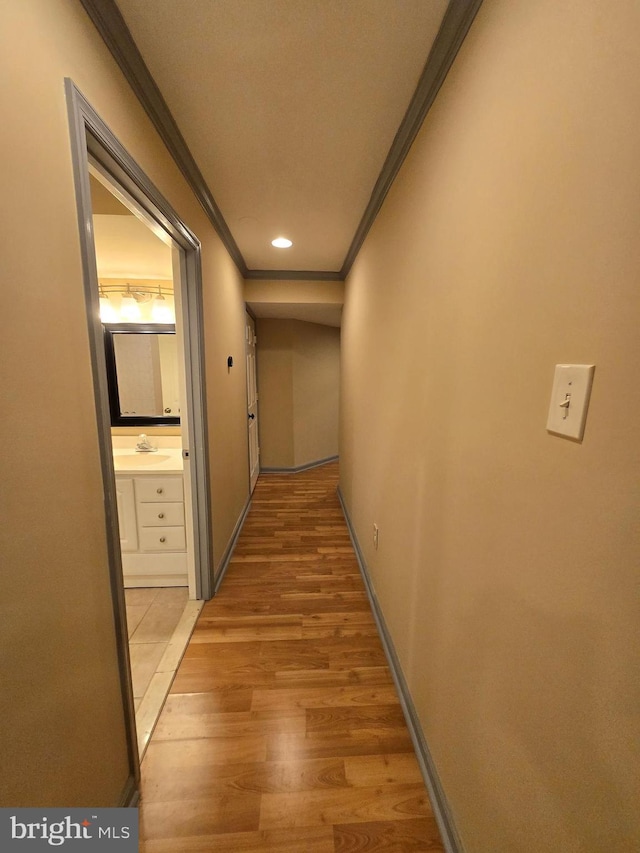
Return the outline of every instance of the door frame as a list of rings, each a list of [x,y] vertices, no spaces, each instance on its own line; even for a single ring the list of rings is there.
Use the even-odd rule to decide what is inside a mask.
[[[248,456],[249,478],[249,486],[250,496],[253,492],[260,472],[259,422],[258,405],[259,396],[257,388],[257,366],[256,343],[256,318],[245,304],[245,352],[246,374],[247,398],[247,410],[251,407],[249,398],[250,372],[247,356],[247,347],[249,343],[247,332],[250,327],[247,321],[250,318],[252,325],[252,333],[254,337],[253,345],[254,349],[253,378],[255,389],[255,400],[253,404],[256,410],[254,414],[253,425],[256,432],[257,452],[257,471],[254,480],[251,464],[251,423],[248,423]],[[247,412],[250,419],[252,414]]]
[[[213,542],[211,522],[204,361],[202,282],[200,242],[150,180],[71,80],[65,77],[65,86],[70,132],[90,353],[97,421],[97,431],[103,480],[108,557],[130,772],[122,798],[122,805],[135,805],[140,775],[130,664],[113,458],[111,447],[111,427],[102,326],[99,315],[99,295],[89,178],[89,161],[96,162],[153,223],[171,237],[180,250],[180,279],[173,287],[179,286],[182,303],[185,371],[187,380],[188,440],[195,536],[196,598],[211,599],[214,589],[213,566]]]

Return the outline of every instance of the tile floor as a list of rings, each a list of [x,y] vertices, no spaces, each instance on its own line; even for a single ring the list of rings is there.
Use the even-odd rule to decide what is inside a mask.
[[[187,587],[166,588],[134,588],[125,590],[133,689],[135,702],[139,752],[142,757],[191,634],[203,602],[189,600]]]

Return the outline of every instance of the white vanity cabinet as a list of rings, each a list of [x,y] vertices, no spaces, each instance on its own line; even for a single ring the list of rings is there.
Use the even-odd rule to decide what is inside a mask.
[[[116,478],[116,490],[120,540],[121,549],[123,553],[138,550],[138,539],[133,478]]]
[[[182,473],[145,474],[136,472],[134,476],[116,474],[116,483],[124,581],[124,587],[187,586],[187,563],[183,485]]]

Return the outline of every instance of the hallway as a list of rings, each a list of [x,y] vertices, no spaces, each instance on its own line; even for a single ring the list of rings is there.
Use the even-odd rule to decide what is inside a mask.
[[[287,851],[294,853],[389,850],[442,852],[442,846],[337,497],[338,465],[334,463],[294,475],[260,475],[249,512],[219,595],[205,605],[142,764],[140,849],[148,853]]]

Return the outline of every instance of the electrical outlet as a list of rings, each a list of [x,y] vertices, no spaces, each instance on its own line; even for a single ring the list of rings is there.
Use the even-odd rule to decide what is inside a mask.
[[[373,539],[374,549],[378,549],[379,534],[379,530],[377,524],[373,523]]]

